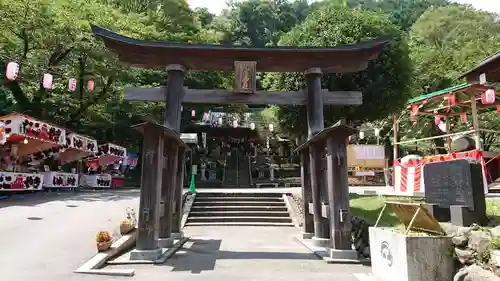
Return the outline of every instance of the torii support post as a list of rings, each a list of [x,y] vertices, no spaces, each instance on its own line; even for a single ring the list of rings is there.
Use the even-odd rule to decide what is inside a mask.
[[[311,192],[314,235],[312,239],[317,246],[326,246],[329,242],[328,224],[327,220],[323,218],[322,213],[323,204],[322,195],[325,188],[325,182],[322,169],[322,155],[324,150],[324,146],[310,145],[307,150],[309,159],[310,179]],[[308,133],[308,139],[311,140],[317,134],[324,129],[323,100],[321,85],[321,78],[322,72],[320,68],[309,68],[304,73],[306,81],[306,88],[305,92],[307,111]]]
[[[321,204],[319,210],[313,210],[315,222],[315,236],[317,229],[317,217],[323,219],[326,215],[328,223],[327,231],[329,235],[328,243],[321,241],[313,241],[316,246],[326,247],[330,247],[330,259],[334,262],[358,262],[358,257],[357,252],[351,249],[351,239],[350,234],[351,228],[349,208],[349,192],[347,162],[347,137],[356,132],[356,130],[340,123],[325,129],[318,133],[312,138],[297,148],[296,151],[303,151],[315,148],[317,152],[311,159],[316,158],[316,161],[322,161],[320,157],[320,152],[327,148],[327,161],[326,175],[328,198],[328,205],[326,211]],[[313,191],[315,182],[313,179],[311,182]],[[313,192],[313,209],[315,197]],[[316,180],[324,180],[324,177]]]
[[[168,247],[169,240],[174,240],[170,237],[172,230],[172,211],[174,204],[174,196],[176,189],[183,187],[177,186],[178,161],[178,152],[190,150],[188,146],[182,141],[177,133],[164,126],[151,121],[132,126],[141,133],[147,132],[148,128],[155,131],[161,137],[161,141],[158,145],[162,147],[162,153],[158,160],[159,164],[158,165],[159,169],[163,170],[163,174],[158,172],[158,178],[163,180],[158,180],[159,184],[156,196],[158,199],[158,206],[154,210],[160,210],[156,220],[159,225],[156,236],[157,238],[157,244],[162,247]],[[163,156],[163,146],[168,157]],[[152,166],[148,166],[143,172],[153,168]],[[165,201],[168,196],[172,199]],[[163,204],[160,204],[160,197],[163,202]],[[162,193],[165,189],[168,193]],[[143,178],[148,175],[143,174]],[[163,167],[165,163],[167,166]],[[171,159],[175,161],[170,161]]]
[[[138,226],[136,248],[131,254],[131,259],[144,260],[157,260],[160,256],[162,252],[158,244],[158,229],[159,215],[158,208],[160,196],[161,175],[161,171],[163,167],[163,131],[152,125],[147,123],[140,128],[143,135],[143,145],[142,168],[139,215],[138,218]]]
[[[332,247],[330,250],[330,258],[334,260],[358,260],[358,253],[352,249],[351,230],[351,217],[349,203],[349,189],[348,178],[347,155],[347,137],[358,131],[342,124],[338,124],[329,128],[325,134],[327,146],[327,174],[330,222],[330,234],[332,242]]]

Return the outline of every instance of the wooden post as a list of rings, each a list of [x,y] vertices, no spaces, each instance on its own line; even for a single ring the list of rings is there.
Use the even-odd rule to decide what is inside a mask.
[[[399,136],[398,138],[399,123],[398,114],[394,112],[393,119],[393,160],[397,160],[399,156],[398,150],[398,146]]]
[[[320,144],[312,144],[309,148],[310,163],[311,183],[311,189],[313,205],[314,229],[314,237],[317,238],[324,239],[328,238],[328,228],[325,228],[324,219],[322,216],[322,200],[321,196],[322,194],[321,190],[324,189],[324,174],[321,168],[322,164],[322,153],[324,149],[324,144],[322,143]]]
[[[185,166],[185,153],[183,148],[180,148],[178,154],[178,164],[175,192],[175,212],[173,216],[172,233],[181,233],[182,228],[181,224],[183,213],[183,207],[182,205],[184,180]]]
[[[471,104],[472,118],[473,125],[473,129],[475,132],[473,134],[475,142],[475,148],[476,150],[480,150],[482,149],[480,135],[478,118],[477,113],[477,104],[476,99],[474,94],[470,95]]]
[[[151,128],[146,128],[144,134],[142,156],[142,173],[141,180],[140,203],[138,218],[138,224],[136,249],[140,251],[150,251],[158,248],[158,221],[159,215],[158,210],[160,187],[161,182],[160,180],[161,170],[163,166],[162,160],[163,158],[163,137],[162,133]]]
[[[332,242],[332,249],[339,250],[352,250],[351,245],[351,218],[349,212],[349,189],[348,180],[347,157],[347,149],[346,136],[342,135],[333,135],[327,138],[327,166],[328,174],[327,178],[328,184],[328,192],[330,212],[330,234]]]
[[[309,202],[312,202],[310,165],[309,150],[308,148],[304,148],[300,153],[301,159],[301,189],[302,193],[304,218],[303,227],[303,238],[312,238],[314,231],[314,219],[309,209]]]
[[[321,93],[321,76],[322,72],[320,68],[309,68],[304,73],[307,87],[306,90],[306,99],[308,130],[308,139],[312,138],[324,129],[323,101],[323,97]],[[309,148],[311,183],[311,189],[313,205],[314,229],[314,238],[326,238],[328,234],[324,226],[322,215],[322,200],[321,196],[324,183],[324,179],[321,167],[321,160],[322,150],[324,150],[324,145],[313,144]]]
[[[166,156],[161,189],[161,199],[162,205],[161,211],[162,215],[160,219],[160,239],[163,247],[168,247],[171,242],[171,237],[173,218],[172,219],[174,197],[176,186],[178,163],[178,155],[179,147],[177,143],[169,142],[165,142],[165,148]],[[167,84],[165,94],[165,100],[167,100],[164,124],[168,128],[179,134],[181,117],[181,109],[184,93],[184,89],[183,85],[185,69],[182,65],[170,65],[166,67],[168,75]]]
[[[446,134],[451,134],[450,130],[451,128],[449,120],[449,116],[445,115],[444,117],[446,128]],[[452,140],[451,136],[449,136],[446,138],[447,142],[447,146],[446,148],[449,154],[451,151],[452,144]]]
[[[163,215],[160,219],[160,228],[159,239],[167,239],[171,238],[173,218],[173,210],[175,198],[174,197],[177,188],[176,184],[178,163],[178,154],[179,148],[178,144],[171,142],[165,143],[166,156],[165,163],[165,167],[163,170],[163,174],[162,191],[161,196],[164,208],[163,209]],[[169,247],[172,240],[167,240],[163,246]]]

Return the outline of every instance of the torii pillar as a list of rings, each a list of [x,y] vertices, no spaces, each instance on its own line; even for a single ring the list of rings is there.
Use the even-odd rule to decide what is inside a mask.
[[[181,215],[178,206],[182,206],[182,180],[178,180],[178,170],[184,166],[178,163],[183,162],[184,156],[184,149],[180,147],[178,143],[172,141],[166,140],[164,144],[164,158],[162,186],[161,187],[159,244],[164,248],[171,247],[175,238],[181,237],[182,233],[180,227],[180,219],[177,217]],[[175,64],[176,65],[168,65],[166,69],[168,76],[167,85],[165,88],[165,100],[167,103],[164,122],[164,126],[176,133],[180,135],[181,109],[184,92],[183,81],[184,83],[184,75],[186,70],[184,66]],[[175,220],[176,226],[172,226]]]

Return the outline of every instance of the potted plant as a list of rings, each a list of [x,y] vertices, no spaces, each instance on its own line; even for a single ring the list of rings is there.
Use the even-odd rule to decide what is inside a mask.
[[[135,227],[137,223],[136,215],[135,210],[131,208],[127,208],[126,213],[126,219],[122,220],[122,221],[120,224],[120,232],[122,235],[131,232]]]
[[[96,236],[97,248],[99,252],[105,251],[109,249],[111,247],[112,243],[112,238],[110,234],[106,231],[99,231]]]

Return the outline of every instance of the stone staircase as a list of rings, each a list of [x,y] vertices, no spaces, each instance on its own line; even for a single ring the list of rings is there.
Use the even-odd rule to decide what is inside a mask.
[[[271,193],[198,193],[187,219],[186,226],[205,225],[239,225],[262,226],[284,226],[289,227],[294,225],[287,209],[287,207],[281,194]]]

